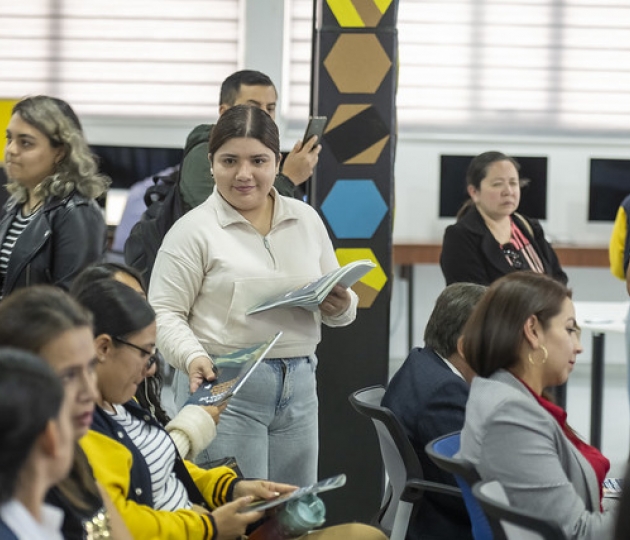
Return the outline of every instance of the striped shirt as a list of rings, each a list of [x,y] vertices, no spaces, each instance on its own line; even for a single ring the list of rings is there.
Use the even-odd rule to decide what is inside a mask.
[[[174,472],[174,465],[176,457],[176,449],[167,432],[149,424],[132,415],[121,405],[114,405],[116,413],[108,412],[127,433],[144,458],[150,473],[152,485],[152,493],[154,502],[153,509],[158,510],[172,511],[191,508],[191,503],[184,485],[176,476]]]
[[[38,210],[27,216],[23,216],[21,211],[18,211],[15,215],[7,231],[7,233],[0,247],[0,275],[2,283],[6,277],[8,268],[9,261],[15,245],[19,237],[33,219],[38,214]]]

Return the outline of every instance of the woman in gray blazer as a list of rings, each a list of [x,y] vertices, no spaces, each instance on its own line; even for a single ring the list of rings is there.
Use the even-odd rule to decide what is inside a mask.
[[[566,412],[547,399],[544,389],[565,383],[582,349],[570,290],[548,276],[531,272],[517,272],[499,279],[489,288],[464,328],[464,356],[478,374],[471,387],[461,439],[460,456],[474,465],[482,480],[497,480],[504,486],[511,504],[559,523],[569,539],[608,539],[612,533],[614,517],[601,509],[602,482],[609,468],[609,461],[595,448],[582,441],[566,422]]]

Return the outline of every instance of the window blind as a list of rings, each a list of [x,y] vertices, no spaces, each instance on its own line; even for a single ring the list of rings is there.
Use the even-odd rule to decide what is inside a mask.
[[[398,19],[400,66],[397,100],[399,127],[456,132],[581,133],[630,134],[630,0],[608,0],[604,3],[585,0],[400,0]],[[291,67],[290,116],[307,111],[309,70],[304,63],[310,63],[310,48],[306,57],[304,42],[311,29],[312,5],[309,0],[292,0],[293,12],[290,45]]]
[[[296,123],[305,124],[309,114],[310,106],[311,63],[312,51],[313,0],[287,0],[285,4],[285,19],[288,23],[285,32],[285,49],[284,53],[285,65],[283,96],[282,105],[283,117],[290,123]]]
[[[216,115],[220,84],[225,77],[237,69],[242,41],[243,18],[240,0],[24,0],[20,2],[1,2],[0,7],[0,24],[3,30],[0,37],[0,97],[15,97],[43,93],[57,96],[67,100],[80,114],[116,116],[205,117]]]

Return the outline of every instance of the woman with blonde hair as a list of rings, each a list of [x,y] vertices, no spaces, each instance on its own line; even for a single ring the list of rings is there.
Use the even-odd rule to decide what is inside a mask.
[[[9,182],[7,188],[11,195],[0,223],[0,275],[2,298],[21,286],[44,283],[57,285],[67,289],[77,273],[89,264],[101,259],[106,248],[106,228],[102,211],[94,200],[106,191],[110,179],[98,173],[96,162],[91,154],[78,117],[65,101],[47,96],[36,96],[23,99],[14,106],[6,132],[5,164]]]

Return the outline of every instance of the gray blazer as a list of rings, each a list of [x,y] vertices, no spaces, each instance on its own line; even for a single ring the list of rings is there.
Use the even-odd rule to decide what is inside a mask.
[[[612,537],[614,518],[611,512],[599,512],[599,487],[594,471],[588,462],[564,434],[558,423],[535,399],[524,385],[507,371],[500,370],[489,378],[476,377],[471,386],[461,438],[460,457],[473,464],[483,481],[498,480],[504,487],[511,504],[528,510],[544,518],[558,522],[569,539],[587,539],[600,540]]]

